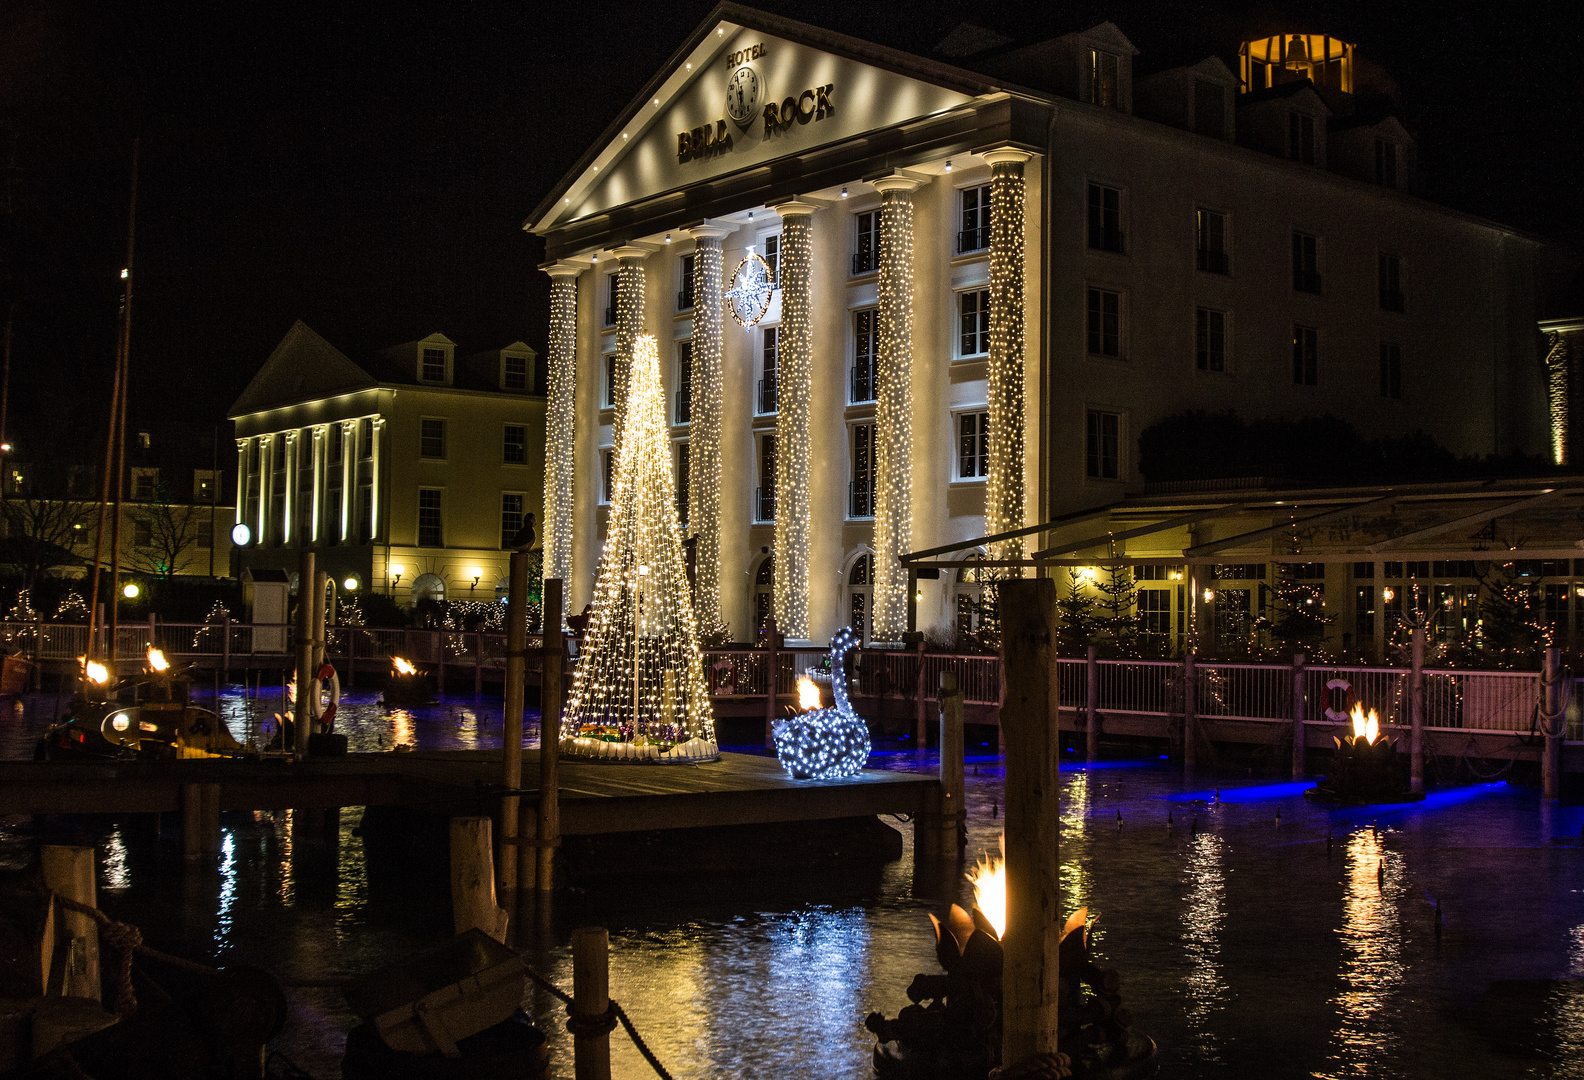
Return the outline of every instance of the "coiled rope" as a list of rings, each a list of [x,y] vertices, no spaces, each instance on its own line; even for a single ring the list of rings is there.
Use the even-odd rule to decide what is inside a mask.
[[[568,1012],[567,1029],[575,1035],[602,1035],[611,1032],[619,1021],[639,1052],[663,1080],[674,1080],[636,1030],[629,1017],[615,1000],[611,999],[605,1013],[591,1016],[573,1013],[573,998],[526,963],[524,967],[530,979],[539,987],[562,1001],[567,1007]]]

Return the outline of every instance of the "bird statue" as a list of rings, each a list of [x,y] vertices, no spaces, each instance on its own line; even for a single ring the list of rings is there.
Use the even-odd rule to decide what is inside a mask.
[[[851,626],[840,629],[832,638],[830,647],[832,692],[835,704],[833,708],[816,708],[773,722],[772,731],[778,760],[795,779],[831,779],[854,775],[863,769],[872,747],[867,724],[854,713],[847,692],[844,656],[860,642]]]

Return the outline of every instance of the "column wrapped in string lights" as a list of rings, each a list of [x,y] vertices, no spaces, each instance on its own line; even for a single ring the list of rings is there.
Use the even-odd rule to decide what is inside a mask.
[[[565,716],[561,749],[566,754],[636,762],[690,762],[717,757],[712,714],[689,589],[676,503],[670,439],[654,336],[637,337],[628,388],[628,419],[617,445],[609,522],[594,593],[592,611]]]
[[[1552,331],[1548,336],[1548,351],[1545,362],[1548,375],[1548,396],[1550,412],[1552,452],[1554,464],[1570,465],[1570,395],[1572,368],[1570,344],[1562,332]]]
[[[694,605],[699,631],[705,641],[724,641],[726,629],[721,610],[720,535],[720,493],[722,409],[723,258],[722,240],[730,231],[723,227],[706,224],[689,230],[696,241],[693,290],[694,302],[689,446],[689,530],[695,542]]]
[[[881,641],[900,641],[907,629],[908,577],[897,557],[912,548],[911,479],[913,228],[912,194],[920,184],[907,176],[893,175],[872,181],[882,197],[878,255],[877,372],[878,392],[876,409],[874,558],[872,636]]]
[[[613,446],[619,446],[626,419],[626,397],[630,384],[629,374],[636,339],[644,333],[645,275],[642,260],[647,253],[644,249],[628,245],[615,249],[619,264],[616,280],[616,367],[613,400]]]
[[[812,214],[819,208],[806,202],[788,201],[773,207],[783,219],[778,274],[782,296],[777,362],[777,410],[774,608],[778,627],[790,639],[807,639],[809,631],[809,573],[810,517],[809,475],[813,348],[810,297],[812,266]]]
[[[991,190],[988,391],[989,454],[986,500],[986,532],[991,535],[1021,528],[1026,524],[1025,459],[1025,370],[1024,307],[1025,273],[1024,164],[1032,155],[1019,149],[1003,148],[982,154],[992,168]],[[1024,537],[990,544],[989,556],[992,560],[1024,558]],[[1021,576],[1021,570],[1002,571],[993,576]]]
[[[577,282],[579,267],[562,261],[545,269],[551,280],[544,490],[541,528],[544,578],[568,581],[572,575],[573,489],[575,470],[575,425]]]

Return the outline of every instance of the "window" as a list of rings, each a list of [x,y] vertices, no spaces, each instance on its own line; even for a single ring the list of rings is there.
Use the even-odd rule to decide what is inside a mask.
[[[1317,386],[1317,329],[1309,327],[1295,325],[1293,335],[1293,376],[1295,385]]]
[[[1226,214],[1201,208],[1196,210],[1196,241],[1198,270],[1221,274],[1229,274],[1229,260],[1227,245]]]
[[[1118,189],[1092,183],[1088,187],[1088,246],[1092,249],[1120,253],[1124,250],[1124,239],[1121,227],[1120,193]]]
[[[144,520],[134,520],[134,544],[137,548],[146,549],[153,547],[153,531],[151,522]]]
[[[1171,631],[1171,589],[1152,588],[1137,590],[1136,601],[1139,629],[1143,634],[1162,635],[1169,635]]]
[[[1401,261],[1398,256],[1381,252],[1378,257],[1378,275],[1380,308],[1385,311],[1400,312],[1405,311],[1405,299],[1401,286]]]
[[[1225,111],[1226,89],[1221,84],[1202,79],[1194,79],[1194,129],[1199,134],[1218,139],[1225,137]]]
[[[614,327],[617,320],[617,300],[618,290],[617,286],[618,276],[615,272],[605,275],[605,287],[606,303],[603,313],[603,327]]]
[[[961,205],[960,224],[957,241],[957,250],[959,254],[987,249],[990,243],[991,209],[991,189],[989,185],[963,189],[960,194]]]
[[[1120,293],[1091,286],[1088,290],[1087,339],[1087,352],[1092,355],[1119,358],[1121,354],[1120,345]]]
[[[963,480],[982,478],[988,476],[989,464],[988,449],[989,427],[987,410],[958,414],[958,479]]]
[[[775,479],[776,467],[777,437],[773,434],[766,434],[760,437],[759,485],[756,491],[755,510],[755,520],[761,522],[771,522],[775,521],[776,499]]]
[[[600,451],[601,473],[600,500],[602,504],[610,504],[613,493],[613,483],[614,449],[607,448]]]
[[[677,311],[683,311],[692,310],[695,306],[695,284],[694,279],[695,261],[695,255],[690,254],[680,257],[679,280],[681,285],[677,298]]]
[[[681,441],[676,444],[675,474],[676,492],[675,491],[679,525],[686,526],[689,516],[690,459],[688,442]]]
[[[441,489],[424,488],[418,492],[418,545],[425,547],[443,547],[442,493]]]
[[[150,450],[152,445],[152,437],[151,432],[145,431],[140,431],[137,437],[139,449],[146,451]]]
[[[154,468],[134,468],[132,472],[133,492],[133,499],[140,501],[150,501],[155,498],[158,482],[158,470]]]
[[[1380,393],[1383,398],[1396,400],[1401,398],[1401,378],[1400,347],[1397,343],[1380,342],[1379,379]]]
[[[689,424],[691,419],[692,375],[692,362],[693,342],[690,340],[677,343],[677,389],[674,402],[675,420],[676,424]]]
[[[502,387],[506,390],[526,390],[528,386],[528,378],[527,374],[528,358],[520,354],[507,353],[502,355]]]
[[[210,470],[194,470],[193,498],[195,502],[206,502],[211,503],[217,501],[218,495],[218,474]]]
[[[764,238],[764,260],[769,268],[770,282],[773,287],[779,287],[779,235],[774,235]]]
[[[877,312],[874,308],[853,312],[854,326],[854,356],[851,380],[850,403],[863,403],[877,400],[876,334]]]
[[[504,428],[502,461],[506,464],[527,464],[527,425],[513,424],[506,424]]]
[[[359,441],[359,457],[364,460],[372,459],[373,453],[373,434],[374,430],[372,418],[364,418],[359,421],[358,431]]]
[[[852,274],[856,276],[876,271],[878,267],[878,252],[880,219],[881,215],[879,210],[855,214],[856,234],[852,264]]]
[[[989,343],[989,316],[990,294],[988,288],[959,293],[959,357],[987,355]]]
[[[523,524],[525,509],[525,497],[523,493],[515,492],[503,492],[501,498],[501,524],[500,545],[502,549],[513,549],[512,541]]]
[[[616,354],[610,353],[605,355],[605,382],[603,402],[603,408],[612,408],[616,405],[617,389],[620,381],[618,360]]]
[[[865,519],[874,517],[874,423],[853,425],[851,445],[848,518]]]
[[[1318,268],[1318,237],[1295,230],[1292,234],[1292,258],[1293,286],[1294,290],[1316,293],[1321,292],[1321,278]]]
[[[420,457],[427,459],[444,459],[446,455],[446,439],[445,420],[434,418],[421,418],[420,423]]]
[[[1397,188],[1397,146],[1394,142],[1383,139],[1375,139],[1375,183],[1391,188]]]
[[[329,427],[329,449],[328,453],[330,464],[340,464],[343,460],[345,436],[343,424],[335,423]],[[256,472],[256,454],[250,470]]]
[[[1315,164],[1315,132],[1314,117],[1294,111],[1289,113],[1289,156],[1292,160],[1311,165]]]
[[[444,382],[446,378],[446,352],[442,349],[423,348],[422,352],[421,369],[421,377],[424,382]]]
[[[1198,370],[1210,372],[1225,372],[1226,313],[1215,309],[1198,308],[1196,322],[1196,365]]]
[[[1119,478],[1120,428],[1120,414],[1093,410],[1088,410],[1086,425],[1086,474],[1089,478],[1114,480]]]
[[[761,415],[775,414],[778,410],[777,378],[778,366],[778,344],[779,338],[778,327],[767,327],[762,332],[761,352],[762,362],[762,376],[758,383],[758,393],[756,397],[757,413]]]
[[[1092,49],[1088,51],[1089,82],[1087,102],[1106,108],[1118,108],[1119,70],[1119,56],[1107,52]]]

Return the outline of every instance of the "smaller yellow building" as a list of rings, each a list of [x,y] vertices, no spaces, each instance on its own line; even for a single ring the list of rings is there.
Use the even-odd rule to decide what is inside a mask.
[[[509,544],[528,514],[541,515],[546,382],[534,350],[521,342],[459,358],[453,341],[438,333],[355,362],[300,321],[294,324],[230,410],[239,450],[236,519],[243,567],[295,570],[300,550],[310,549],[336,582],[387,595],[405,605],[421,599],[490,599],[504,594]]]

